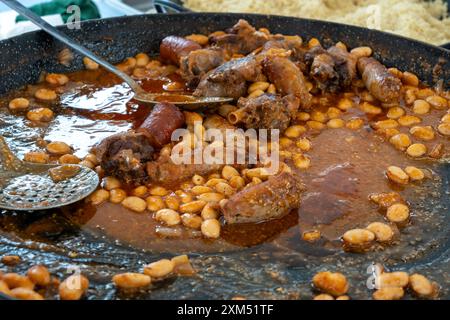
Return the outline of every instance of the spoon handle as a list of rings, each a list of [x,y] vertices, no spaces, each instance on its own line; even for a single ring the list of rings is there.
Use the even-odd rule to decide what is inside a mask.
[[[133,91],[138,92],[142,90],[141,88],[133,79],[123,72],[119,70],[112,65],[96,55],[94,53],[78,44],[72,39],[48,23],[40,17],[17,1],[15,0],[0,0],[12,9],[27,18],[36,25],[66,45],[70,47],[79,53],[89,58],[97,63],[107,70],[116,75],[123,80],[130,86]]]

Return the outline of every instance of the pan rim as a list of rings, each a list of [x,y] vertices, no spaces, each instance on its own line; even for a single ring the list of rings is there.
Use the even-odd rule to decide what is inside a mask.
[[[137,18],[155,17],[160,18],[168,16],[200,16],[198,17],[219,16],[234,17],[238,19],[244,17],[251,17],[255,18],[262,17],[266,18],[285,19],[296,21],[309,22],[341,28],[348,28],[374,34],[384,35],[391,38],[395,38],[429,47],[450,55],[450,49],[435,45],[419,40],[384,31],[346,24],[316,19],[303,18],[270,14],[238,13],[206,12],[181,12],[179,13],[168,13],[142,14],[126,16],[104,18],[92,19],[81,21],[81,27],[94,23],[115,21],[128,20],[134,20]],[[42,30],[34,30],[36,31],[31,31],[5,39],[0,41],[0,45],[4,43],[13,40],[13,41],[23,36],[38,33],[46,33]],[[62,25],[56,27],[62,31],[66,28],[66,24]]]

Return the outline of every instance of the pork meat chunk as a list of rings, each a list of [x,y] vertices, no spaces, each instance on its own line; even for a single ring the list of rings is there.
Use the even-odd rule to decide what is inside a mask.
[[[351,86],[352,82],[357,77],[356,68],[357,59],[343,48],[333,46],[326,50],[319,46],[317,46],[309,50],[305,55],[306,64],[310,67],[310,76],[315,80],[317,87],[323,91],[330,92],[337,92],[344,88]]]
[[[280,218],[287,214],[292,210],[300,206],[301,195],[305,188],[301,182],[299,177],[292,173],[284,172],[270,178],[264,182],[247,188],[235,194],[222,206],[222,210],[227,223],[251,223]]]
[[[203,77],[193,95],[196,96],[208,96],[231,97],[236,99],[247,94],[247,81],[260,81],[264,79],[260,62],[256,58],[255,56],[250,55],[243,58],[235,59],[229,61],[208,73]]]
[[[267,129],[278,129],[282,132],[288,127],[292,119],[295,115],[299,107],[299,99],[293,95],[289,95],[282,97],[270,94],[266,94],[253,98],[240,98],[238,101],[238,110],[235,111],[229,114],[229,121],[233,124],[241,124],[247,129],[252,128],[256,129],[260,128]]]
[[[180,60],[180,68],[182,77],[185,79],[190,87],[194,87],[197,86],[200,80],[206,73],[215,68],[219,66],[225,62],[224,57],[223,51],[218,48],[209,48],[207,49],[202,49],[196,50],[191,52]]]
[[[106,175],[116,177],[128,183],[141,183],[146,181],[147,177],[145,169],[145,163],[151,160],[154,154],[154,149],[145,135],[141,133],[131,132],[119,133],[106,138],[93,148],[93,152],[97,158]]]
[[[171,158],[170,154],[165,153],[161,153],[156,160],[147,162],[146,169],[149,181],[167,186],[175,186],[191,178],[194,174],[203,175],[207,175],[221,169],[224,165],[216,164],[208,164],[204,163],[200,164],[195,164],[193,159],[191,163],[181,164],[174,163]]]
[[[258,31],[245,20],[241,19],[225,34],[218,36],[214,36],[210,38],[210,42],[221,48],[223,48],[230,57],[234,54],[239,54],[246,55],[250,53],[256,49],[264,45],[265,42],[269,40],[269,36],[262,32]]]
[[[305,77],[301,71],[289,58],[276,55],[269,55],[263,59],[263,63],[264,71],[269,79],[275,86],[282,95],[294,95],[300,99],[300,105],[305,108],[310,108],[312,97],[307,88]]]

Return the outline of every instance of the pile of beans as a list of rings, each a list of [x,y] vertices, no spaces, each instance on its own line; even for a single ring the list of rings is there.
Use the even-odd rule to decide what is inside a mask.
[[[112,281],[118,289],[125,290],[144,289],[150,287],[152,281],[159,281],[175,275],[193,275],[195,272],[190,263],[188,256],[184,255],[174,257],[171,259],[162,259],[144,266],[142,273],[132,272],[120,273],[113,276]]]
[[[156,60],[152,60],[146,53],[138,53],[136,56],[127,58],[115,66],[120,70],[138,79],[147,78],[155,78],[160,77],[167,76],[176,72],[177,71],[177,67],[173,65],[163,65],[160,61]],[[86,57],[84,57],[83,60],[84,65],[87,70],[96,70],[100,67],[97,63]],[[173,88],[175,90],[170,90],[171,88],[169,87],[165,90],[172,91],[179,91],[179,88]],[[176,87],[177,87],[177,83],[175,82],[170,85]]]
[[[153,185],[143,185],[136,187],[129,191],[116,177],[103,177],[101,188],[97,190],[89,197],[89,201],[94,205],[98,206],[107,201],[112,203],[119,204],[132,211],[138,213],[148,212],[152,213],[155,220],[168,227],[182,225],[190,229],[200,230],[204,237],[214,239],[220,236],[221,225],[218,219],[221,213],[220,207],[227,199],[240,190],[262,182],[270,176],[263,168],[258,168],[238,170],[229,165],[223,167],[220,173],[214,173],[205,178],[199,175],[194,175],[191,180],[181,184],[178,190],[169,190],[161,186]]]
[[[375,281],[375,291],[373,294],[373,299],[378,300],[398,300],[403,298],[405,294],[405,290],[409,290],[413,296],[424,299],[435,298],[438,294],[439,288],[437,284],[432,282],[423,275],[416,273],[409,275],[408,273],[399,271],[393,272],[387,272],[381,267],[381,273],[377,274]],[[351,298],[347,295],[349,288],[349,284],[345,276],[338,272],[323,271],[316,274],[312,279],[313,289],[321,293],[315,296],[313,300],[348,300]]]
[[[37,144],[43,150],[37,151],[32,151],[25,154],[23,160],[28,162],[45,164],[49,163],[70,164],[77,164],[82,165],[91,169],[95,169],[97,173],[101,174],[101,169],[98,163],[96,156],[93,154],[88,154],[82,159],[81,159],[73,154],[74,149],[66,143],[61,141],[52,141],[50,142],[42,140],[38,140]]]
[[[397,272],[388,272],[384,271],[376,277],[375,282],[376,291],[372,294],[375,300],[398,300],[403,298],[405,294],[405,290],[409,289],[412,295],[422,299],[433,298],[437,296],[438,292],[438,285],[432,282],[423,275],[416,273],[410,275],[405,272],[395,271]]]
[[[89,282],[87,278],[80,274],[75,274],[70,276],[61,282],[57,278],[52,276],[47,268],[42,265],[35,265],[28,269],[25,275],[11,272],[7,273],[0,272],[0,293],[19,299],[28,300],[44,300],[45,294],[53,288],[58,286],[59,298],[62,300],[79,300],[84,296],[89,286]],[[16,256],[3,256],[1,260],[4,264],[11,266],[20,262],[20,258]]]

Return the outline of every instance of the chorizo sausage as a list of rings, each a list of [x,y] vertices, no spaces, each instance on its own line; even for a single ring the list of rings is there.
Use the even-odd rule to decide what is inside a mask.
[[[401,81],[389,72],[385,66],[375,59],[371,58],[363,57],[358,60],[357,66],[366,87],[373,96],[382,102],[387,103],[396,102],[399,98],[401,86]]]
[[[184,114],[174,105],[170,103],[163,102],[155,105],[151,113],[137,130],[137,132],[144,134],[149,140],[151,145],[156,148],[160,148],[171,141],[171,136],[173,131],[183,126],[185,122]]]
[[[178,66],[180,65],[180,59],[188,54],[192,51],[197,50],[203,48],[199,44],[191,40],[186,39],[181,37],[173,36],[168,36],[163,39],[160,45],[160,57],[164,60],[172,63]]]

